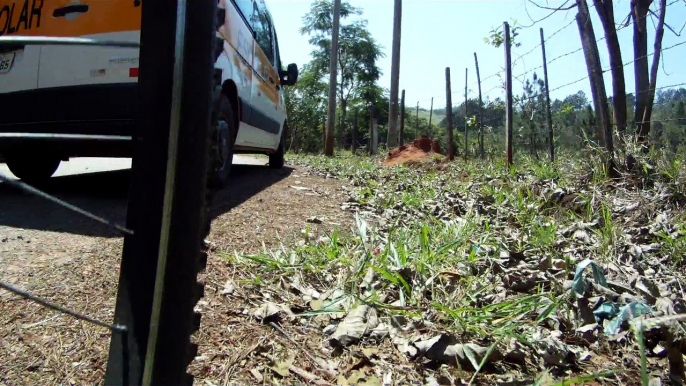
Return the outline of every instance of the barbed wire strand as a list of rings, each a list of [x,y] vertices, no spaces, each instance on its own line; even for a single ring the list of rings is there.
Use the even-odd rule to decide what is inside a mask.
[[[637,60],[648,58],[654,55],[654,52],[651,52],[646,55],[639,57],[640,58],[635,58],[628,62],[622,64],[622,67],[626,67],[628,65],[633,63]],[[676,47],[686,44],[686,41],[682,41],[671,46],[669,46],[660,50],[660,55],[665,51],[667,51]],[[605,73],[612,70],[613,68],[614,67],[610,67],[602,71]]]
[[[577,20],[573,19],[569,22],[569,23],[556,31],[548,37],[549,38],[544,39],[544,43],[548,42],[551,39],[556,35],[570,26]],[[529,51],[524,54],[520,55],[514,60],[512,64],[513,66],[521,59],[533,53],[537,48],[541,47],[541,43],[540,43],[535,46]]]
[[[12,187],[19,189],[57,204],[67,209],[91,219],[95,221],[108,226],[128,235],[133,235],[134,232],[120,225],[75,206],[46,193],[20,181],[12,179],[0,172],[0,182],[6,183]]]
[[[14,286],[0,281],[0,287],[21,297],[35,302],[47,308],[49,308],[71,316],[75,318],[109,329],[114,332],[124,333],[128,331],[126,326],[111,324],[106,323],[93,318],[65,308],[21,290]]]
[[[583,46],[579,48],[574,50],[558,56],[548,61],[547,64],[549,65],[560,59],[574,54],[583,50]],[[614,34],[616,34],[620,31],[634,24],[634,20],[632,18],[630,21],[622,25],[614,30]],[[519,78],[532,72],[543,68],[543,64],[538,66],[513,77],[514,78]],[[675,0],[665,5],[668,7],[674,4],[684,0]],[[602,41],[606,39],[606,36],[603,36],[595,41],[597,43]],[[539,43],[532,51],[541,46]],[[645,18],[651,14],[647,14],[640,18]],[[516,59],[513,63],[513,66],[516,61]],[[546,40],[543,42],[547,42],[547,38]]]
[[[526,2],[524,3],[525,7],[525,11],[529,17],[532,23],[529,25],[521,25],[520,28],[527,29],[533,27],[542,21],[547,19],[553,15],[558,12],[564,11],[566,12],[571,11],[571,9],[576,7],[574,4],[566,9],[561,8],[570,1],[567,1],[561,6],[555,9],[542,7],[538,6],[535,2],[531,1],[532,3],[540,8],[545,9],[551,10],[553,11],[544,17],[534,21],[531,17],[526,6]],[[589,10],[597,5],[594,2],[593,5],[587,6]]]
[[[550,36],[548,38],[544,39],[544,43],[549,41],[553,37],[571,25],[577,20],[574,17],[569,23],[556,31]],[[542,45],[539,43],[533,48],[528,52],[524,54],[519,56],[514,60],[512,64],[513,66],[519,59],[532,53],[539,47]],[[499,72],[491,75],[482,80],[482,84],[486,80],[498,75],[502,70],[502,68]],[[530,26],[523,26],[520,28],[526,29],[536,24],[535,22]],[[595,7],[595,3],[587,7],[590,9]],[[559,11],[553,11],[552,15],[553,14]],[[674,0],[677,1],[682,1],[680,0]]]
[[[562,85],[549,90],[549,92],[556,91],[560,89],[580,82],[590,77],[587,74],[586,76],[570,82],[566,83]],[[630,61],[622,64],[622,67],[625,67],[633,63],[638,60],[650,57],[655,54],[651,52],[646,55],[633,59]],[[686,44],[686,40],[675,44],[671,46],[666,47],[661,50],[660,54],[665,51],[667,51],[676,47]],[[610,67],[603,70],[602,71],[603,74],[611,71],[614,67]],[[657,90],[663,88],[672,87],[676,87],[682,84],[677,85],[665,86],[654,89]],[[651,90],[643,90],[638,93],[650,91]]]
[[[560,89],[580,82],[589,78],[586,76],[571,82],[566,83],[550,90],[548,92],[556,91]],[[676,84],[668,85],[655,88],[655,91],[661,90],[666,88],[670,88],[682,86],[686,86],[686,83],[678,83]],[[528,101],[532,99],[536,99],[536,98],[545,96],[541,92],[536,94],[529,97],[521,98],[518,102]],[[647,90],[642,90],[638,92],[639,94],[647,92],[652,89],[645,89]],[[608,99],[614,97],[612,96],[608,96]]]
[[[548,66],[556,61],[568,56],[572,55],[583,50],[583,46],[574,50],[557,56],[547,62]],[[571,22],[556,31],[543,41],[544,43],[551,39],[560,32],[568,27],[576,21],[574,18]],[[519,78],[532,72],[543,68],[543,64],[513,77],[513,79],[516,79],[523,83]],[[621,30],[634,24],[634,19],[630,19],[630,21],[615,29],[615,34]],[[496,77],[502,73],[503,69],[486,77],[481,80],[482,86],[485,81]],[[538,49],[541,45],[539,42],[533,49],[514,60],[513,65],[521,58],[534,52],[537,47]],[[670,47],[662,49],[661,52],[686,43],[686,42],[682,42]],[[685,0],[675,0],[665,5],[667,7]],[[639,58],[623,64],[624,67],[643,57]],[[595,41],[597,43],[606,39],[607,37],[603,36]],[[565,86],[580,82],[584,78],[565,85]],[[417,101],[419,102],[431,100],[431,97]],[[473,83],[469,86],[470,88],[479,83],[478,81]],[[499,85],[489,90],[489,91],[485,94],[501,86]],[[650,13],[640,17],[644,18],[650,15]],[[653,55],[652,53],[645,56],[644,57],[649,57]],[[452,92],[453,95],[458,93],[461,91]],[[604,73],[612,69],[611,68],[602,72]],[[594,3],[589,9],[595,6]],[[435,99],[438,96],[434,96]]]

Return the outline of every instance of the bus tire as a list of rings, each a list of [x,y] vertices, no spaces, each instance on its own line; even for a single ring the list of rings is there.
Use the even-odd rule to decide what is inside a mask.
[[[11,172],[18,178],[27,183],[32,184],[38,184],[44,182],[54,175],[62,161],[59,157],[48,154],[36,154],[36,152],[29,151],[18,154],[13,154],[8,156],[6,163]]]
[[[226,96],[222,94],[220,104],[220,109],[221,113],[218,117],[216,123],[213,125],[210,152],[211,172],[209,178],[210,186],[214,188],[220,188],[226,185],[230,176],[233,160],[236,131],[231,104]]]

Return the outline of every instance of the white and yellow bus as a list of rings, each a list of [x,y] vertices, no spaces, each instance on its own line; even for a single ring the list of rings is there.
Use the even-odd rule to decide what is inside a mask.
[[[62,161],[74,157],[130,157],[138,95],[137,85],[139,58],[139,49],[85,46],[0,44],[0,162],[4,161],[17,177],[28,180],[39,180],[51,177]],[[223,121],[217,137],[216,156],[220,160],[215,177],[221,183],[228,177],[234,152],[269,154],[271,167],[282,167],[283,161],[286,115],[283,87],[295,84],[299,72],[293,63],[284,71],[280,58],[276,32],[264,0],[218,0],[220,22],[217,32],[218,44],[223,44],[223,49],[218,51],[215,67],[222,70]],[[140,38],[142,0],[0,0],[0,36],[30,36],[77,37],[120,42],[138,42]]]

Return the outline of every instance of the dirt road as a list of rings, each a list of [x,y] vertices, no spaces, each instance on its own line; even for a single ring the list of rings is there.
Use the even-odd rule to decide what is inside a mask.
[[[106,321],[113,317],[122,241],[116,232],[46,201],[14,190],[0,184],[0,280],[18,286],[66,307]],[[312,176],[297,168],[287,166],[278,171],[264,166],[266,158],[238,157],[229,186],[217,194],[213,203],[213,227],[209,238],[217,246],[216,250],[233,253],[262,251],[263,246],[277,246],[283,240],[297,238],[302,229],[309,225],[314,230],[348,224],[350,217],[338,208],[345,196],[340,187],[340,181]],[[104,373],[110,336],[108,331],[48,310],[3,291],[0,296],[0,385],[37,384],[91,384],[101,380]],[[103,217],[122,223],[126,221],[126,201],[130,173],[126,160],[113,162],[105,161],[67,163],[61,167],[58,176],[51,179],[44,189],[51,194]],[[211,256],[206,280],[215,283],[224,283],[225,262]],[[319,225],[308,224],[307,220],[314,215],[323,222]],[[203,318],[203,326],[213,325],[213,316]]]
[[[88,173],[107,172],[130,169],[131,165],[131,158],[77,158],[66,162],[62,162],[55,175],[55,177],[84,174]],[[266,161],[265,158],[243,155],[236,155],[234,158],[234,164],[241,165],[264,165]],[[12,176],[10,171],[5,164],[0,163],[0,173]]]

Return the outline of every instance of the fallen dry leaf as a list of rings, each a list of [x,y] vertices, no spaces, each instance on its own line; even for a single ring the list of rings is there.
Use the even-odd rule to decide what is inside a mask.
[[[312,384],[323,386],[330,385],[330,383],[325,381],[320,377],[307,371],[293,365],[292,364],[289,368],[291,372],[292,372]]]
[[[480,364],[486,356],[489,348],[470,343],[464,344],[457,343],[456,339],[452,336],[445,334],[441,334],[429,339],[415,342],[414,345],[424,357],[441,362],[455,364],[457,360],[462,367],[469,367],[475,370],[479,368]],[[502,353],[496,347],[487,358],[485,363],[493,362],[502,359]]]
[[[290,369],[296,357],[291,353],[288,358],[282,361],[275,362],[273,365],[267,367],[282,377],[286,378],[289,374]]]
[[[264,379],[264,378],[260,372],[256,369],[254,368],[250,370],[251,375],[253,375],[253,376],[257,382],[258,383],[262,383]]]
[[[379,323],[375,309],[366,305],[359,305],[351,310],[345,318],[338,325],[330,340],[330,344],[335,347],[338,346],[347,346],[360,340],[366,334],[372,331]]]

